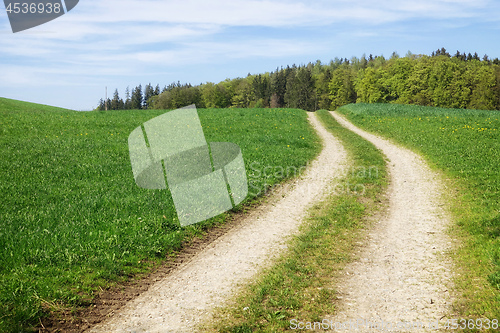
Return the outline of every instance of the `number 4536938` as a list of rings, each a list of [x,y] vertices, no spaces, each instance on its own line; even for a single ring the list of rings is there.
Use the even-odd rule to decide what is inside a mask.
[[[53,13],[57,14],[61,13],[63,9],[62,8],[61,3],[37,3],[39,4],[33,3],[9,3],[6,8],[7,14],[44,14],[42,13],[51,14]]]
[[[493,329],[495,330],[500,328],[498,319],[492,319],[494,320],[486,319],[447,319],[443,328],[448,329],[455,330],[462,329],[460,330],[467,329]]]

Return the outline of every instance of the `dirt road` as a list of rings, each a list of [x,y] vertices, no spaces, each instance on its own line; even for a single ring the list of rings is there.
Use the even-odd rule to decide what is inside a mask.
[[[320,125],[315,115],[310,112],[309,119],[324,141],[324,149],[320,155],[311,165],[304,176],[296,182],[291,190],[276,191],[281,198],[272,204],[260,208],[247,216],[243,222],[213,243],[167,278],[156,283],[150,289],[128,304],[107,321],[93,328],[88,332],[192,332],[198,323],[210,319],[211,310],[215,307],[223,305],[225,300],[236,290],[238,285],[249,280],[276,255],[286,247],[286,237],[296,232],[311,205],[321,200],[329,183],[336,177],[340,177],[346,165],[346,153],[340,143]]]
[[[338,323],[359,321],[359,325],[353,327],[348,331],[369,332],[383,331],[363,324],[369,321],[374,324],[385,324],[385,332],[435,332],[434,327],[437,321],[449,312],[450,296],[448,289],[450,285],[451,273],[450,265],[446,260],[444,254],[451,248],[451,240],[447,237],[446,230],[448,221],[442,208],[440,193],[445,190],[438,177],[424,162],[419,156],[384,139],[365,132],[354,126],[333,111],[333,116],[344,126],[370,141],[385,154],[390,161],[388,166],[391,179],[389,191],[389,207],[386,215],[378,220],[368,237],[357,261],[346,268],[344,281],[336,288],[340,293],[340,304],[336,315],[328,319]],[[441,329],[444,324],[443,320],[439,323]]]
[[[337,288],[340,298],[336,315],[324,318],[336,323],[357,323],[344,331],[372,332],[435,332],[436,321],[449,312],[451,271],[445,255],[452,244],[446,233],[447,219],[442,208],[440,193],[444,190],[436,174],[430,170],[419,156],[390,142],[360,130],[336,114],[331,113],[339,122],[373,143],[388,157],[391,182],[388,195],[389,208],[384,216],[378,218],[363,244],[357,260],[346,268],[345,277]],[[146,292],[128,304],[107,321],[93,328],[90,332],[193,332],[198,324],[210,320],[212,308],[223,305],[226,299],[242,284],[251,279],[286,247],[285,239],[296,232],[310,206],[322,198],[329,182],[342,175],[342,171],[347,168],[346,153],[339,142],[323,128],[313,114],[309,114],[311,122],[324,141],[324,149],[305,174],[292,188],[278,191],[273,201],[246,216],[243,222],[213,243],[167,278],[156,283]],[[369,327],[370,323],[384,327]]]

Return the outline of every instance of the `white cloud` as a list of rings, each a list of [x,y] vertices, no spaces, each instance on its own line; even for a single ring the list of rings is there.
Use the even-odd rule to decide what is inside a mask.
[[[258,40],[246,40],[240,43],[222,42],[201,42],[185,44],[181,49],[162,51],[139,52],[134,55],[133,58],[146,63],[177,65],[182,65],[196,63],[222,63],[227,60],[264,57],[267,58],[279,58],[290,54],[294,54],[298,55],[312,53],[322,47],[314,43],[292,41],[273,39],[260,39]]]
[[[412,17],[427,17],[456,18],[473,16],[472,9],[485,8],[492,4],[492,0],[411,0],[407,1],[395,0],[375,1],[361,0],[347,1],[343,0],[331,1],[242,0],[186,0],[182,1],[174,0],[167,1],[161,0],[109,0],[89,3],[80,17],[74,18],[90,22],[112,23],[117,22],[152,22],[194,24],[210,24],[232,26],[270,26],[268,27],[307,25],[328,22],[336,22],[352,20],[370,20],[364,23],[377,22],[385,22]]]
[[[89,4],[87,11],[92,11],[93,15],[87,18],[85,14],[81,17],[87,22],[151,22],[201,24],[232,25],[244,26],[253,25],[273,26],[301,24],[309,16],[314,12],[306,5],[302,3],[294,3],[279,1],[231,0],[216,0],[210,1],[194,0],[174,1],[152,0],[108,0]]]
[[[166,43],[200,41],[207,37],[222,34],[228,27],[268,27],[333,26],[347,24],[356,24],[368,27],[413,19],[455,19],[479,16],[476,10],[491,5],[491,0],[416,0],[406,1],[394,0],[378,1],[358,0],[350,1],[342,0],[332,1],[318,0],[307,3],[299,1],[257,0],[174,0],[107,0],[105,1],[81,1],[77,7],[67,15],[40,27],[18,34],[5,34],[0,53],[7,55],[50,54],[54,52],[54,42],[59,44],[55,49],[91,52],[122,51],[129,47],[138,47],[148,44],[162,45]],[[49,33],[43,34],[33,34],[44,31]]]

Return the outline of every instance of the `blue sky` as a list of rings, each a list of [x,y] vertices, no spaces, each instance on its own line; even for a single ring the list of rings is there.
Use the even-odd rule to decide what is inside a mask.
[[[103,96],[107,85],[109,96],[117,87],[122,97],[126,88],[151,83],[162,87],[174,81],[196,84],[221,81],[225,79],[272,71],[281,66],[320,61],[327,63],[335,57],[348,58],[371,54],[389,56],[396,50],[402,57],[409,51],[418,54],[428,54],[443,46],[450,52],[474,52],[500,58],[500,0],[318,0],[300,1],[278,0],[99,0],[82,0],[73,10],[58,19],[24,32],[12,34],[4,6],[0,7],[0,96],[80,110],[92,110]]]

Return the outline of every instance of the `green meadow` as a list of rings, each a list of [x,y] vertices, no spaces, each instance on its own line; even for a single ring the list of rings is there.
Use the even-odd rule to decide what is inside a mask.
[[[141,275],[170,257],[193,237],[202,237],[207,230],[230,220],[233,212],[228,212],[201,223],[184,228],[180,227],[170,193],[166,191],[140,189],[134,182],[128,149],[128,135],[141,124],[168,111],[162,110],[140,110],[80,112],[0,98],[0,304],[0,333],[31,328],[52,311],[88,306],[99,290]],[[450,233],[456,245],[451,254],[454,264],[456,299],[453,312],[462,318],[500,318],[500,112],[386,104],[349,104],[337,110],[358,126],[389,138],[423,155],[433,168],[440,171],[445,181],[444,193],[453,220]],[[284,329],[287,320],[298,313],[313,319],[332,310],[324,302],[330,295],[314,293],[328,282],[303,278],[316,271],[335,280],[336,272],[349,260],[353,242],[363,233],[365,214],[376,210],[385,182],[385,172],[379,178],[367,180],[370,202],[360,202],[350,197],[333,197],[313,209],[302,238],[296,241],[291,256],[284,258],[249,289],[240,301],[253,310],[247,314],[231,313],[232,317],[240,319],[217,324],[219,330],[231,332],[258,329]],[[235,211],[242,211],[256,203],[275,185],[298,174],[321,150],[320,141],[307,121],[307,113],[300,109],[199,109],[199,116],[208,142],[232,142],[239,145],[244,157],[249,184],[249,196]],[[383,171],[383,160],[372,146],[339,126],[326,112],[319,112],[321,120],[348,148],[353,165],[378,165]],[[302,290],[318,302],[304,302],[293,297],[293,291]],[[333,257],[338,257],[339,267],[327,272],[321,267]],[[282,298],[283,290],[291,292],[286,299]],[[312,240],[323,240],[321,247]],[[351,235],[345,239],[338,237],[347,233]]]
[[[150,269],[180,249],[184,243],[195,236],[201,237],[207,229],[230,220],[231,211],[201,223],[181,229],[169,191],[140,189],[134,182],[128,149],[128,135],[141,124],[168,111],[160,110],[144,110],[80,112],[0,98],[0,331],[15,331],[35,325],[53,309],[69,309],[90,304],[99,289],[131,278]],[[208,142],[232,142],[240,146],[246,166],[250,189],[249,197],[235,210],[239,210],[259,200],[268,188],[293,176],[320,152],[320,140],[308,123],[306,111],[290,109],[200,109],[199,115]]]
[[[346,115],[349,120],[362,128],[392,139],[423,155],[435,169],[441,170],[446,181],[446,188],[441,189],[449,201],[450,212],[454,222],[451,228],[451,234],[455,240],[455,247],[452,257],[455,263],[456,289],[457,297],[454,310],[461,318],[468,317],[499,318],[500,314],[500,118],[500,111],[483,111],[388,104],[352,104],[340,108],[338,112]]]

